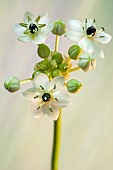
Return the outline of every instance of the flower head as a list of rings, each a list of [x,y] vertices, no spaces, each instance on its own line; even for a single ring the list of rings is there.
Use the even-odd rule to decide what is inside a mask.
[[[31,88],[22,93],[27,99],[31,101],[31,109],[32,115],[34,118],[38,118],[46,114],[54,120],[58,120],[57,119],[59,115],[59,108],[62,108],[68,106],[70,103],[70,98],[69,93],[65,90],[63,86],[64,86],[64,79],[62,76],[58,76],[54,78],[50,81],[49,81],[48,77],[44,74],[42,73],[40,73],[36,75],[33,81],[33,88]]]
[[[26,12],[23,19],[24,22],[22,23],[17,24],[14,26],[14,30],[19,36],[19,40],[23,42],[31,42],[36,44],[40,44],[45,42],[46,39],[48,34],[50,33],[54,26],[54,25],[52,22],[50,25],[50,19],[47,13],[39,16],[37,17],[35,17],[32,13],[28,12]]]
[[[66,33],[66,37],[72,41],[76,43],[78,43],[78,44],[81,48],[82,49],[86,52],[89,53],[95,53],[95,56],[100,56],[98,57],[104,58],[104,55],[102,50],[100,46],[99,47],[99,43],[103,44],[107,44],[111,39],[111,36],[109,34],[105,33],[105,31],[103,27],[99,30],[97,30],[95,23],[95,19],[89,18],[91,19],[84,19],[86,20],[82,23],[79,21],[74,19],[70,19],[68,23],[69,23],[69,26],[71,30]]]

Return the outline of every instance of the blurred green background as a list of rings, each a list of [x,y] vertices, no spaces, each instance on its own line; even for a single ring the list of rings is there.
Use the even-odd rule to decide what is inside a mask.
[[[25,11],[28,10],[35,14],[45,13],[47,12],[50,14],[52,21],[56,19],[63,19],[66,23],[70,16],[79,20],[84,20],[84,18],[95,17],[97,22],[98,27],[104,26],[107,33],[113,35],[113,0],[74,0],[40,0],[0,0],[0,170],[50,170],[50,166],[53,134],[53,122],[46,116],[39,119],[32,119],[29,110],[29,103],[26,101],[21,93],[24,89],[29,88],[32,84],[23,85],[21,90],[17,93],[11,94],[6,91],[3,86],[4,80],[10,76],[15,75],[21,79],[30,77],[34,66],[38,59],[36,52],[36,45],[22,43],[17,40],[17,35],[13,32],[12,28],[15,23],[21,22]],[[67,108],[63,110],[62,123],[62,128],[61,151],[59,165],[59,170],[113,170],[113,55],[112,49],[113,45],[112,40],[109,45],[103,46],[105,56],[105,60],[97,59],[97,66],[95,70],[87,73],[79,71],[70,76],[83,82],[83,89],[77,94],[72,96],[72,104]],[[60,40],[60,52],[67,54],[67,50],[72,43],[63,37]],[[53,50],[55,37],[50,35],[46,41]]]

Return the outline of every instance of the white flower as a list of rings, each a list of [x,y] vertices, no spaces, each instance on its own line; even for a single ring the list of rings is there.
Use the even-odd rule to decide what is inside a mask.
[[[44,43],[47,38],[47,36],[51,31],[53,29],[54,25],[52,22],[50,25],[50,19],[47,13],[39,16],[37,17],[35,17],[32,13],[28,12],[26,12],[23,19],[24,22],[22,23],[17,24],[14,26],[14,30],[19,36],[19,40],[23,42],[31,42],[37,44],[39,44]]]
[[[91,18],[89,19],[84,19],[86,20],[82,23],[79,21],[74,19],[70,19],[68,23],[69,23],[69,26],[71,30],[66,33],[66,37],[72,41],[76,43],[78,43],[78,44],[81,48],[82,49],[86,52],[89,53],[95,53],[95,55],[100,57],[103,58],[104,58],[104,56],[103,51],[99,45],[99,43],[103,44],[107,44],[111,39],[112,37],[108,34],[104,32],[104,28],[103,27],[99,30],[96,29],[95,21],[96,20]]]
[[[58,120],[57,119],[59,115],[59,108],[62,108],[68,106],[70,103],[70,97],[69,93],[65,90],[63,86],[64,86],[64,77],[60,76],[58,76],[54,78],[50,81],[46,75],[42,73],[36,75],[33,81],[33,88],[31,88],[22,93],[27,99],[31,101],[31,111],[32,115],[34,118],[38,118],[46,114],[54,120]]]

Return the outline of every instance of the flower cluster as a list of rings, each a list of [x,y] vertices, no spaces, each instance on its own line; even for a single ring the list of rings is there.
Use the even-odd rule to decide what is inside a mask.
[[[4,83],[4,87],[10,92],[15,92],[20,89],[20,84],[31,81],[33,82],[33,87],[28,89],[22,93],[30,101],[31,105],[31,112],[33,117],[37,118],[42,116],[46,114],[54,120],[57,120],[59,115],[59,108],[67,107],[71,103],[70,94],[74,94],[78,92],[82,87],[82,83],[76,79],[72,79],[68,80],[71,72],[81,69],[85,72],[95,68],[96,64],[96,57],[98,56],[104,59],[104,53],[99,44],[107,44],[111,40],[111,36],[105,32],[105,30],[102,26],[99,31],[96,27],[95,23],[95,19],[87,19],[82,23],[79,21],[71,18],[68,22],[70,29],[69,31],[66,31],[66,27],[65,23],[61,20],[57,20],[52,23],[49,18],[48,14],[39,15],[35,17],[32,13],[26,12],[23,19],[23,22],[19,23],[14,26],[14,30],[19,36],[18,40],[25,42],[31,42],[38,45],[37,52],[38,55],[42,60],[34,65],[34,70],[32,74],[32,77],[24,80],[20,80],[16,77],[11,77],[7,79]],[[68,56],[61,54],[58,50],[58,44],[60,36],[64,36],[70,40],[74,43],[68,50]],[[52,51],[45,43],[47,37],[50,32],[56,36],[55,48],[56,49]],[[73,60],[77,60],[77,66],[73,68],[72,63]]]

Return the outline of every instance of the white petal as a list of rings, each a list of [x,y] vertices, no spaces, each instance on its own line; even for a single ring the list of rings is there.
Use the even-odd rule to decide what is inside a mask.
[[[23,92],[24,97],[27,98],[27,99],[32,101],[33,99],[34,101],[34,97],[38,96],[40,93],[36,90],[38,89],[32,88],[30,88],[26,90]]]
[[[26,30],[26,28],[21,26],[20,24],[16,24],[13,28],[13,29],[18,35],[22,36]]]
[[[95,50],[94,56],[95,55],[97,57],[104,59],[104,53],[101,47],[96,45]]]
[[[82,33],[83,33],[82,24],[80,21],[74,19],[70,19],[68,22],[70,29],[71,29],[77,32]]]
[[[42,14],[40,19],[38,23],[39,24],[48,24],[50,22],[50,18],[47,12],[46,14]]]
[[[53,97],[57,100],[58,100],[58,106],[59,108],[68,107],[66,106],[70,105],[71,101],[70,95],[66,92],[68,91],[60,90],[58,91],[57,91],[53,93]]]
[[[93,18],[89,18],[89,20],[88,18],[86,23],[86,19],[83,23],[83,26],[87,28],[93,26],[94,24],[94,19]]]
[[[42,105],[41,108],[39,104],[36,103],[38,102],[32,102],[30,108],[32,117],[35,118],[39,118],[44,115],[44,112],[42,110]]]
[[[70,40],[76,43],[80,41],[80,40],[85,36],[81,33],[76,32],[72,30],[67,32],[66,33],[66,37]]]
[[[64,86],[65,80],[63,76],[57,76],[53,78],[50,82],[50,83],[54,88],[54,85],[56,85],[56,89]]]
[[[86,37],[84,37],[84,38],[80,40],[78,44],[84,51],[89,53],[93,53],[95,49],[95,43],[93,39]]]
[[[47,38],[47,35],[39,33],[32,38],[32,43],[39,44],[41,44],[45,42]]]
[[[51,91],[52,89],[52,92],[54,88],[55,90],[58,89],[62,88],[64,86],[65,80],[63,76],[56,76],[56,77],[52,79],[52,80],[45,84],[45,90],[47,91]]]
[[[112,36],[108,34],[103,31],[99,30],[99,32],[98,30],[94,38],[97,42],[104,44],[110,43],[108,42],[111,40]]]
[[[59,115],[59,108],[56,104],[56,102],[49,102],[51,103],[44,104],[42,107],[42,111],[46,114],[51,118],[54,120],[57,120]]]
[[[31,36],[26,36],[28,35],[24,36],[20,36],[18,39],[19,41],[26,42],[31,42],[32,41],[30,37]]]
[[[28,17],[30,17],[33,21],[34,19],[34,15],[31,13],[27,11],[26,11],[24,15],[23,20],[25,23],[30,23],[28,21]]]
[[[42,28],[41,27],[41,32],[39,33],[44,34],[46,35],[50,33],[54,27],[54,24],[53,23],[49,24],[49,25]]]
[[[48,78],[45,74],[41,73],[39,74],[37,74],[34,79],[33,81],[33,85],[35,88],[39,88],[40,86],[45,87],[46,86],[46,82],[47,84],[49,80]]]

